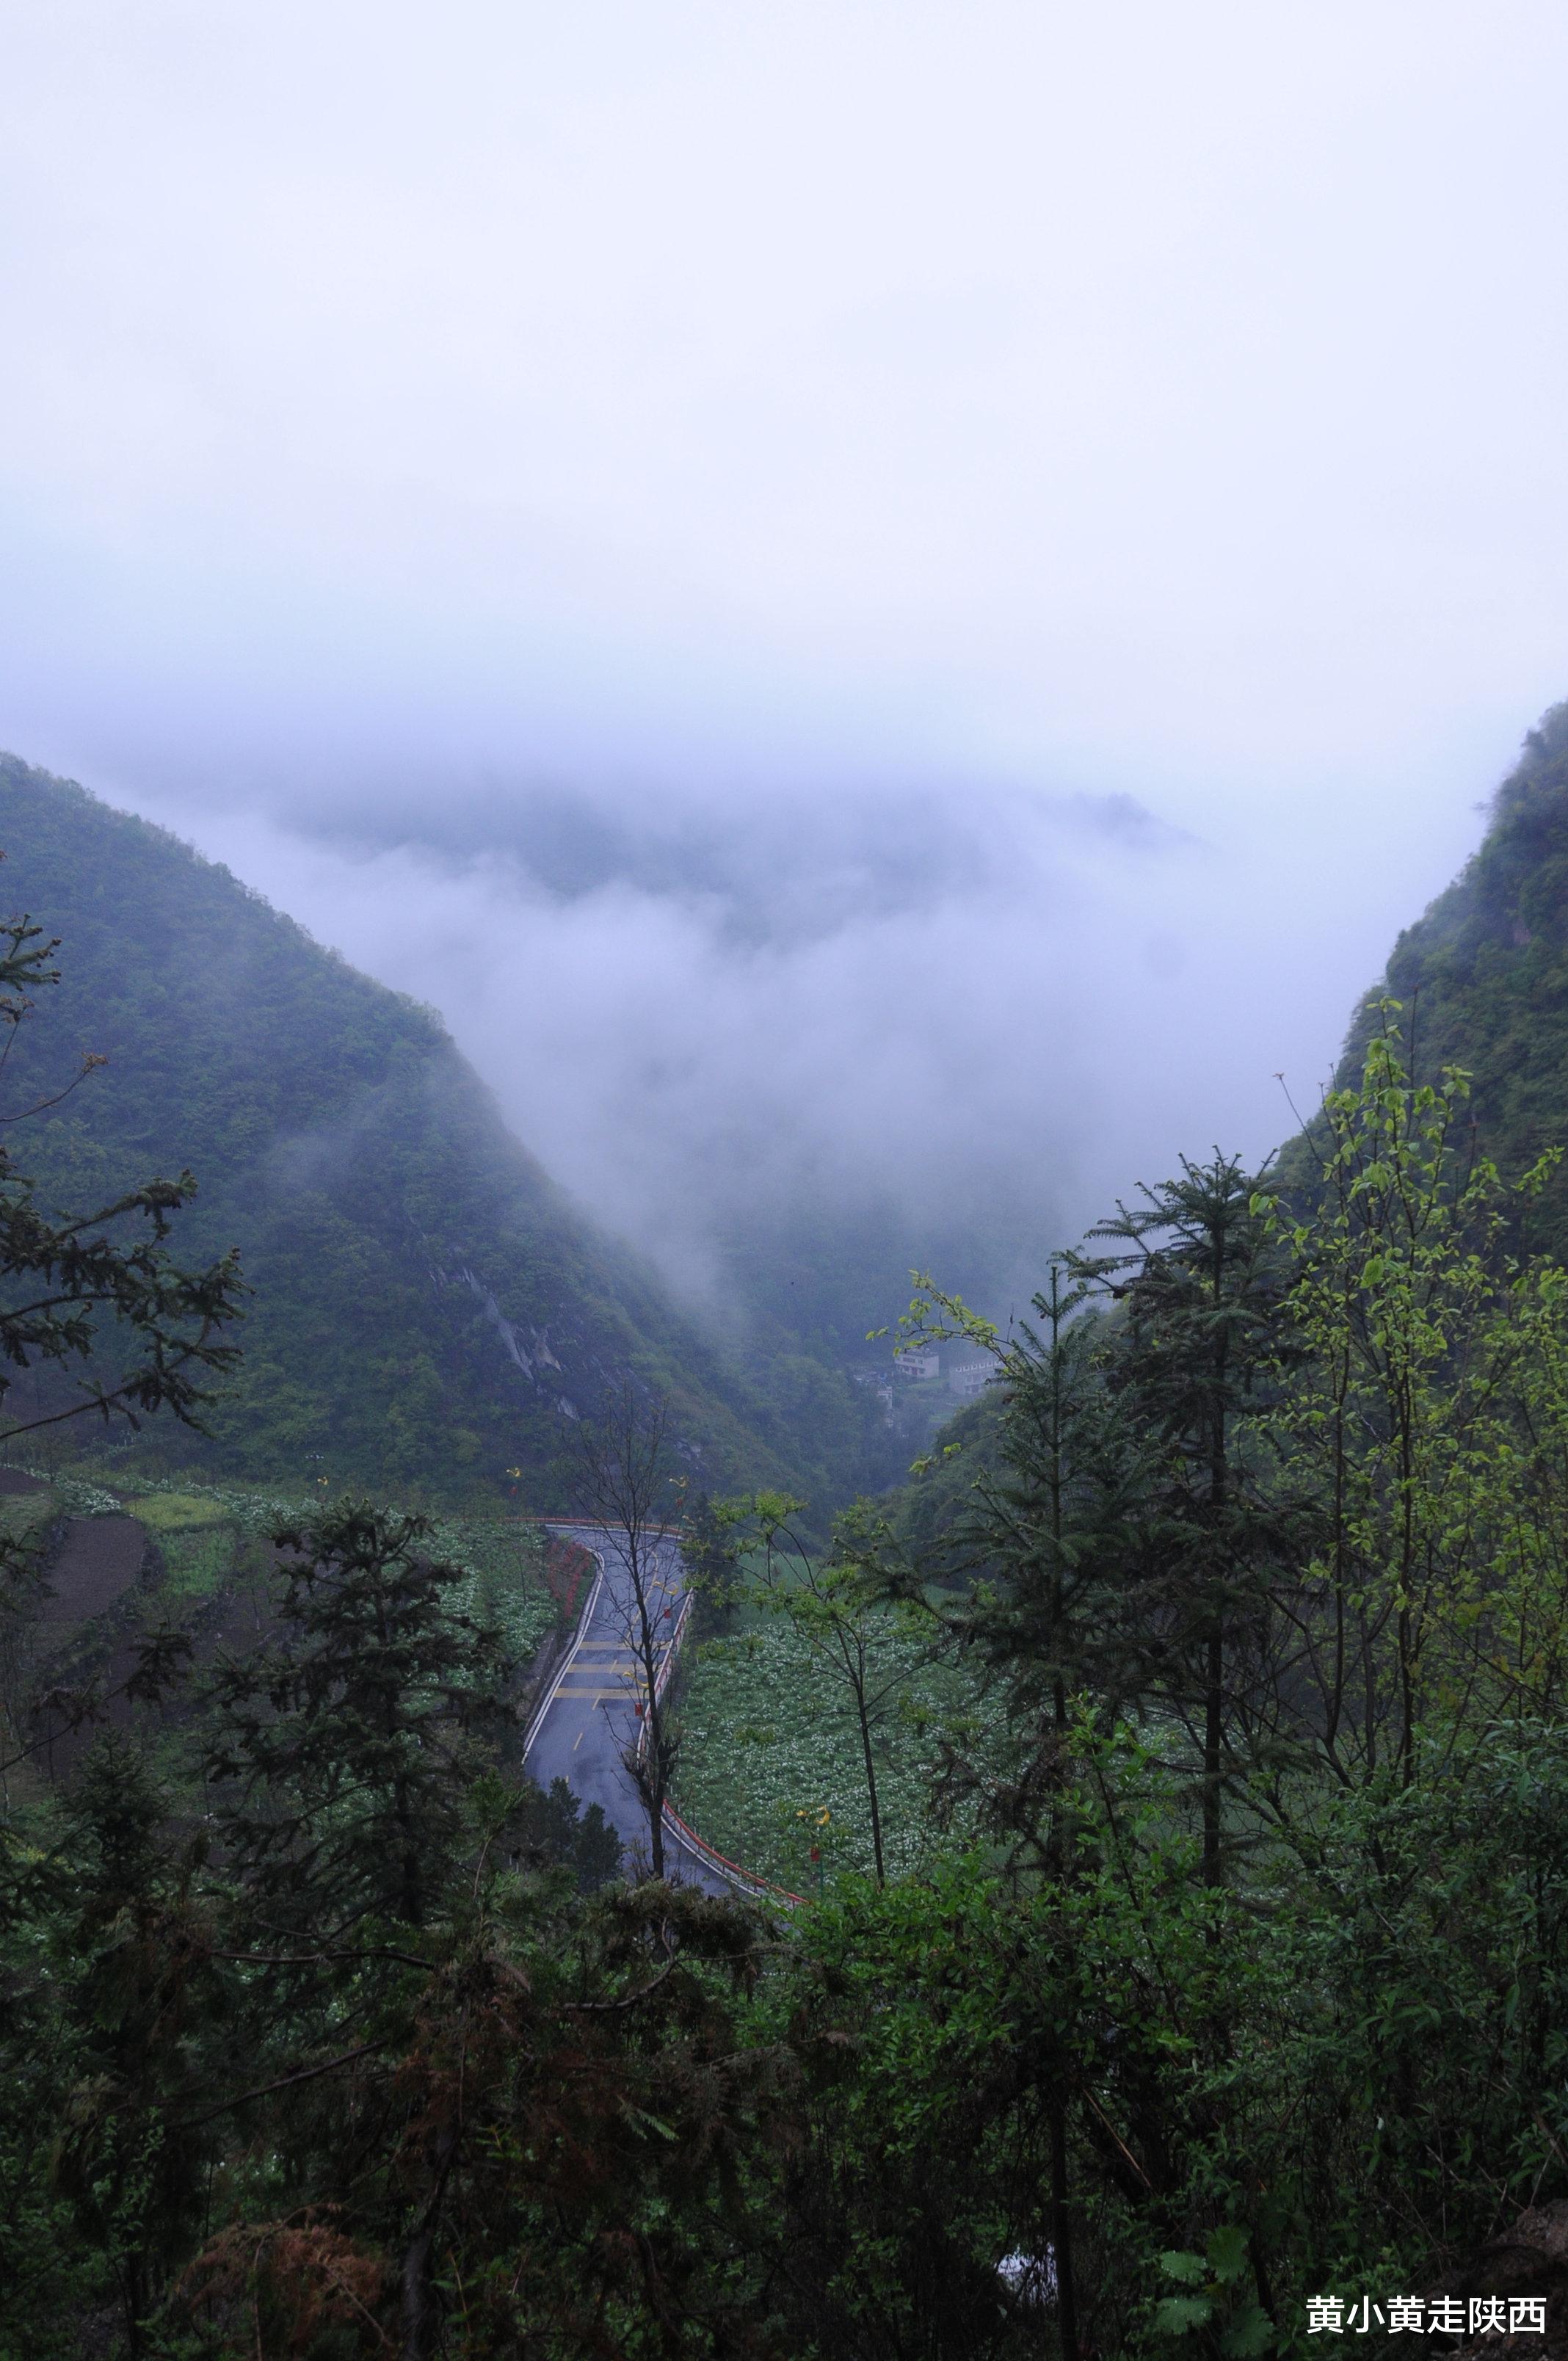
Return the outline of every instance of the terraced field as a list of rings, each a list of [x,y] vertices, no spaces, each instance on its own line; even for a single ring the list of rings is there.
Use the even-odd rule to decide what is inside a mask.
[[[108,1690],[132,1667],[137,1635],[158,1625],[181,1625],[192,1634],[198,1665],[225,1648],[245,1649],[266,1631],[275,1560],[269,1532],[277,1519],[307,1516],[317,1503],[254,1488],[137,1479],[106,1483],[47,1469],[0,1468],[0,1528],[16,1538],[38,1535],[45,1591],[36,1613],[10,1633],[0,1671],[0,1710],[12,1747],[22,1741],[27,1692],[42,1675],[48,1686],[94,1681]],[[455,1598],[460,1609],[499,1628],[512,1658],[526,1665],[555,1625],[559,1609],[545,1576],[544,1545],[537,1529],[524,1522],[454,1517],[436,1524],[432,1550],[465,1570]],[[69,1731],[50,1740],[49,1763],[56,1773],[68,1768],[87,1740]]]

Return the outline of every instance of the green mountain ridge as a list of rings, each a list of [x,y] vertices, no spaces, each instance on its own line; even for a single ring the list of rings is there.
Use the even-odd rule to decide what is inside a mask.
[[[194,1170],[200,1197],[177,1224],[176,1246],[187,1262],[238,1245],[251,1290],[240,1374],[210,1415],[210,1441],[156,1429],[133,1452],[260,1476],[349,1479],[433,1499],[507,1494],[540,1510],[572,1505],[571,1426],[624,1377],[669,1392],[693,1480],[718,1489],[764,1480],[818,1489],[829,1479],[792,1441],[782,1414],[680,1314],[632,1253],[598,1233],[512,1135],[434,1012],[366,978],[232,876],[166,832],[12,756],[0,757],[0,833],[6,903],[61,939],[60,977],[22,1028],[5,1081],[10,1120],[67,1085],[87,1052],[109,1061],[56,1106],[18,1124],[8,1136],[46,1202],[80,1209],[153,1176]]]
[[[1340,1088],[1358,1082],[1368,1041],[1380,1024],[1379,1005],[1389,997],[1401,1004],[1398,1021],[1414,1070],[1424,1080],[1454,1066],[1469,1074],[1476,1147],[1516,1179],[1547,1150],[1568,1141],[1568,702],[1552,708],[1525,739],[1519,760],[1494,793],[1486,837],[1457,878],[1397,940],[1383,976],[1356,1006],[1335,1077]],[[1531,1213],[1529,1236],[1515,1242],[1568,1262],[1568,1164],[1559,1165]],[[1288,1185],[1299,1186],[1309,1178],[1317,1126],[1311,1122],[1281,1153],[1280,1172]]]

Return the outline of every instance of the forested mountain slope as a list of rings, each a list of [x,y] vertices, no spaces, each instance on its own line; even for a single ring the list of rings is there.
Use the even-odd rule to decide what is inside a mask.
[[[360,975],[219,868],[166,833],[12,757],[0,757],[0,899],[61,939],[60,978],[23,1027],[3,1083],[6,1115],[53,1095],[89,1051],[109,1061],[60,1104],[5,1135],[47,1202],[78,1209],[152,1176],[195,1170],[201,1195],[176,1230],[185,1260],[238,1244],[253,1295],[242,1333],[244,1365],[196,1451],[211,1463],[258,1476],[323,1474],[441,1497],[496,1489],[520,1468],[519,1498],[540,1508],[566,1504],[571,1425],[625,1369],[672,1393],[695,1475],[719,1488],[745,1480],[811,1480],[784,1435],[762,1433],[770,1417],[628,1255],[597,1235],[509,1132],[435,1014]],[[159,1453],[185,1447],[159,1428]]]
[[[1457,1066],[1468,1073],[1476,1146],[1509,1177],[1519,1177],[1547,1149],[1568,1143],[1568,702],[1552,708],[1526,739],[1519,763],[1496,791],[1486,836],[1459,877],[1395,943],[1384,976],[1356,1006],[1335,1080],[1342,1089],[1357,1086],[1381,1002],[1391,997],[1403,1005],[1398,1019],[1419,1077],[1434,1081],[1443,1067]],[[966,1507],[973,1480],[994,1465],[996,1401],[960,1413],[943,1432],[942,1444],[923,1472],[889,1497],[887,1513],[906,1543],[928,1548],[939,1542]],[[1568,1162],[1565,1158],[1529,1212],[1530,1234],[1510,1243],[1568,1263]],[[1275,1172],[1291,1196],[1309,1201],[1320,1184],[1326,1130],[1315,1120],[1282,1148]],[[1127,1195],[1139,1179],[1159,1180],[1152,1173],[1127,1175]]]
[[[1399,1021],[1418,1074],[1430,1079],[1450,1064],[1469,1072],[1478,1145],[1511,1177],[1522,1172],[1547,1148],[1568,1141],[1568,703],[1552,708],[1526,739],[1519,763],[1496,792],[1487,835],[1459,877],[1397,941],[1382,980],[1355,1013],[1337,1080],[1343,1086],[1357,1082],[1378,1003],[1388,995],[1404,1005]],[[1568,1170],[1560,1167],[1532,1214],[1529,1246],[1568,1261]],[[1302,1143],[1293,1143],[1283,1162],[1290,1180],[1307,1172]]]

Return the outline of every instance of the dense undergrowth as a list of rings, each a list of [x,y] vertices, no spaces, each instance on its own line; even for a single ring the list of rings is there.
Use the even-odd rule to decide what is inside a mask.
[[[317,1578],[281,1621],[263,1674],[275,1709],[256,1722],[250,1676],[218,1685],[199,1730],[102,1736],[67,1787],[12,1828],[5,1876],[6,2075],[0,2090],[0,2349],[29,2361],[114,2349],[163,2356],[373,2353],[1020,2356],[1051,2347],[1058,2307],[1043,2298],[1038,2259],[1062,2245],[1052,2174],[1062,2165],[1080,2338],[1105,2354],[1306,2353],[1306,2296],[1428,2288],[1522,2203],[1561,2192],[1568,1981],[1568,1754],[1561,1732],[1521,1724],[1477,1750],[1312,1806],[1312,1844],[1257,1844],[1245,1871],[1214,1886],[1179,1771],[1129,1737],[1076,1721],[1057,1802],[1072,1813],[1072,1840],[1049,1880],[956,1845],[888,1883],[838,1875],[786,1923],[652,1883],[584,1897],[532,1832],[474,1628],[429,1613],[451,1584],[419,1574],[396,1520],[334,1515],[310,1536]],[[199,1762],[209,1784],[204,1812],[180,1785]]]

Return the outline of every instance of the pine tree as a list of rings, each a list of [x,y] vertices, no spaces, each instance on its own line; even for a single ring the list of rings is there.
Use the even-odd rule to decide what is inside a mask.
[[[169,1803],[139,1752],[117,1733],[105,1732],[86,1756],[65,1803],[63,1839],[50,1861],[55,1905],[44,1911],[57,2013],[52,2036],[67,2077],[51,2169],[54,2188],[70,2202],[85,2243],[105,2261],[119,2298],[128,2353],[140,2353],[147,2322],[201,2216],[202,2191],[214,2151],[210,2122],[203,2122],[204,2069],[222,2049],[225,1995],[210,1959],[210,1938],[192,1887],[203,1846],[179,1835],[169,1816]]]
[[[221,1664],[213,1681],[214,1727],[206,1755],[207,1776],[219,1784],[218,1817],[228,1862],[256,1910],[302,1939],[323,1938],[374,1919],[418,1929],[438,1913],[463,1854],[463,1806],[473,1780],[510,1726],[499,1641],[454,1609],[450,1596],[463,1571],[425,1554],[428,1521],[348,1499],[312,1524],[279,1528],[275,1538],[288,1565],[277,1642],[244,1660]]]
[[[1184,1721],[1200,1756],[1204,1877],[1212,1883],[1222,1877],[1223,1788],[1241,1712],[1241,1659],[1265,1607],[1268,1576],[1287,1540],[1279,1511],[1255,1482],[1239,1439],[1266,1371],[1277,1368],[1281,1274],[1269,1200],[1238,1159],[1216,1150],[1207,1165],[1182,1159],[1179,1175],[1153,1187],[1089,1234],[1111,1251],[1069,1258],[1074,1279],[1105,1290],[1122,1308],[1108,1367],[1113,1391],[1141,1434],[1152,1474],[1136,1559],[1149,1685]]]
[[[189,1170],[173,1181],[156,1178],[86,1212],[46,1214],[9,1146],[0,1146],[0,1443],[89,1414],[137,1425],[142,1416],[166,1409],[187,1424],[198,1425],[208,1378],[235,1366],[239,1355],[222,1332],[240,1315],[241,1285],[237,1257],[233,1252],[202,1271],[175,1264],[165,1246],[172,1217],[196,1194],[196,1181]],[[0,923],[0,1067],[39,989],[59,982],[59,971],[49,963],[58,946],[24,915]],[[67,1088],[38,1105],[5,1110],[7,1126],[42,1113],[86,1082],[106,1061],[88,1054]],[[10,1398],[21,1371],[34,1372],[36,1402],[28,1415],[14,1414]],[[101,1361],[109,1344],[133,1349],[116,1375],[105,1372]],[[69,1368],[79,1373],[73,1393],[60,1382]]]

